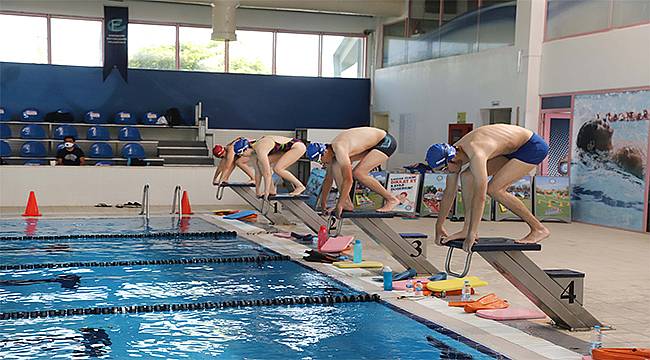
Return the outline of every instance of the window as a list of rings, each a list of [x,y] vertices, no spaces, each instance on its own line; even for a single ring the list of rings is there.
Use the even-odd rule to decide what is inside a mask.
[[[548,0],[547,7],[547,12],[546,37],[550,39],[592,32],[608,28],[609,22],[610,0],[574,0],[570,1],[562,0]]]
[[[478,4],[478,0],[445,0],[443,4],[443,12],[442,25],[440,29],[440,56],[443,57],[468,53],[477,51],[478,21],[478,12],[476,11]]]
[[[406,20],[391,24],[384,25],[383,30],[383,62],[384,66],[389,66],[403,64],[407,62],[407,42],[405,38],[405,24]]]
[[[490,3],[483,2],[480,12],[479,43],[479,51],[482,50],[506,46],[514,44],[515,36],[516,8],[516,1],[490,1]]]
[[[138,24],[130,23],[128,26],[128,47],[129,67],[133,68],[156,69],[176,69],[176,26],[156,25]]]
[[[441,7],[441,0],[412,0],[410,4],[411,17],[409,19],[409,37],[407,44],[408,62],[410,63],[439,57],[439,33],[438,31],[441,19],[440,13]]]
[[[24,16],[6,15],[0,14],[0,55],[0,61],[31,63],[48,63],[47,36],[47,17]]]
[[[225,43],[222,41],[215,41],[211,40],[211,34],[212,30],[209,28],[185,27],[180,27],[179,32],[180,60],[180,70],[220,72],[225,71]]]
[[[362,38],[324,35],[322,46],[322,76],[329,77],[364,78],[363,67],[364,58],[363,54],[364,46]]]
[[[261,74],[272,74],[273,44],[273,33],[269,32],[250,31],[236,30],[237,41],[229,41],[229,72],[238,73]]]
[[[620,1],[613,1],[613,13],[612,24],[614,27],[618,27],[638,24],[646,22],[650,22],[650,0],[630,0]]]
[[[277,33],[276,62],[276,74],[281,75],[308,76],[318,76],[319,48],[319,35],[284,33]]]
[[[97,66],[102,66],[102,21],[69,19],[51,18],[51,29],[52,63],[64,65]]]

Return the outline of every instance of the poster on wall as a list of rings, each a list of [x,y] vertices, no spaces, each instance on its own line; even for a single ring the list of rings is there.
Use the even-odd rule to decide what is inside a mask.
[[[129,16],[127,7],[120,7],[104,6],[104,43],[103,78],[104,82],[114,69],[118,70],[124,80],[127,81],[128,47],[128,28]]]
[[[399,212],[415,213],[416,209],[419,186],[420,174],[413,174],[395,173],[388,175],[388,181],[387,190],[399,199],[400,203],[392,211]]]
[[[571,213],[569,181],[569,177],[539,176],[535,176],[534,180],[535,194],[534,199],[535,203],[534,212],[535,216],[540,220],[553,220],[567,222],[571,222]]]
[[[646,200],[646,185],[648,137],[650,117],[650,90],[577,95],[574,99],[572,154],[570,177],[571,183],[572,218],[578,221],[639,231],[643,231],[647,224],[643,213]]]
[[[506,191],[512,194],[524,203],[525,206],[532,212],[533,207],[532,196],[532,176],[526,176],[515,182],[506,189]],[[495,221],[508,220],[520,220],[520,218],[509,210],[502,204],[498,202],[495,202]]]
[[[425,173],[423,179],[422,193],[418,211],[421,216],[436,216],[439,212],[444,190],[446,185],[446,174]]]
[[[384,199],[378,194],[372,191],[358,181],[355,181],[353,200],[355,209],[366,210],[375,210],[379,208],[383,205]],[[387,176],[387,172],[383,171],[375,171],[368,174],[378,180],[382,186],[386,186]]]
[[[464,218],[464,206],[462,198],[462,193],[460,183],[458,186],[458,191],[453,209],[453,218],[459,219]],[[492,220],[492,215],[493,203],[492,198],[488,195],[486,195],[486,200],[484,206],[482,217],[482,220],[488,221]],[[488,181],[493,177],[489,176]]]

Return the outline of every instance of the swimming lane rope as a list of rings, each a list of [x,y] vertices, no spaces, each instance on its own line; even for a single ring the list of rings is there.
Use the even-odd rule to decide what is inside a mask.
[[[185,233],[175,232],[139,233],[104,234],[86,234],[64,235],[47,235],[25,236],[6,236],[0,237],[0,241],[31,240],[55,240],[95,238],[161,238],[165,237],[182,238],[204,238],[227,239],[232,239],[237,237],[237,232],[233,231],[220,231],[218,232],[189,232]]]

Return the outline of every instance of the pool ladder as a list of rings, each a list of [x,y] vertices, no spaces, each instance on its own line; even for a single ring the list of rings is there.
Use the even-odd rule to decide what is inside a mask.
[[[180,185],[177,185],[174,190],[172,205],[171,209],[170,214],[174,214],[176,211],[178,214],[180,219],[181,215],[182,217],[181,197],[182,193],[182,189]]]
[[[145,219],[148,221],[150,217],[150,212],[149,193],[149,189],[150,185],[149,184],[145,184],[143,188],[142,201],[142,207],[141,211],[138,215],[144,215]]]

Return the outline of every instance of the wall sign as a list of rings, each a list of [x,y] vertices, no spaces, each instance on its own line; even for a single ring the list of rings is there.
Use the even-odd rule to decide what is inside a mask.
[[[128,51],[128,7],[116,7],[104,6],[104,57],[103,76],[104,82],[114,69],[118,70],[124,80],[127,81]]]

